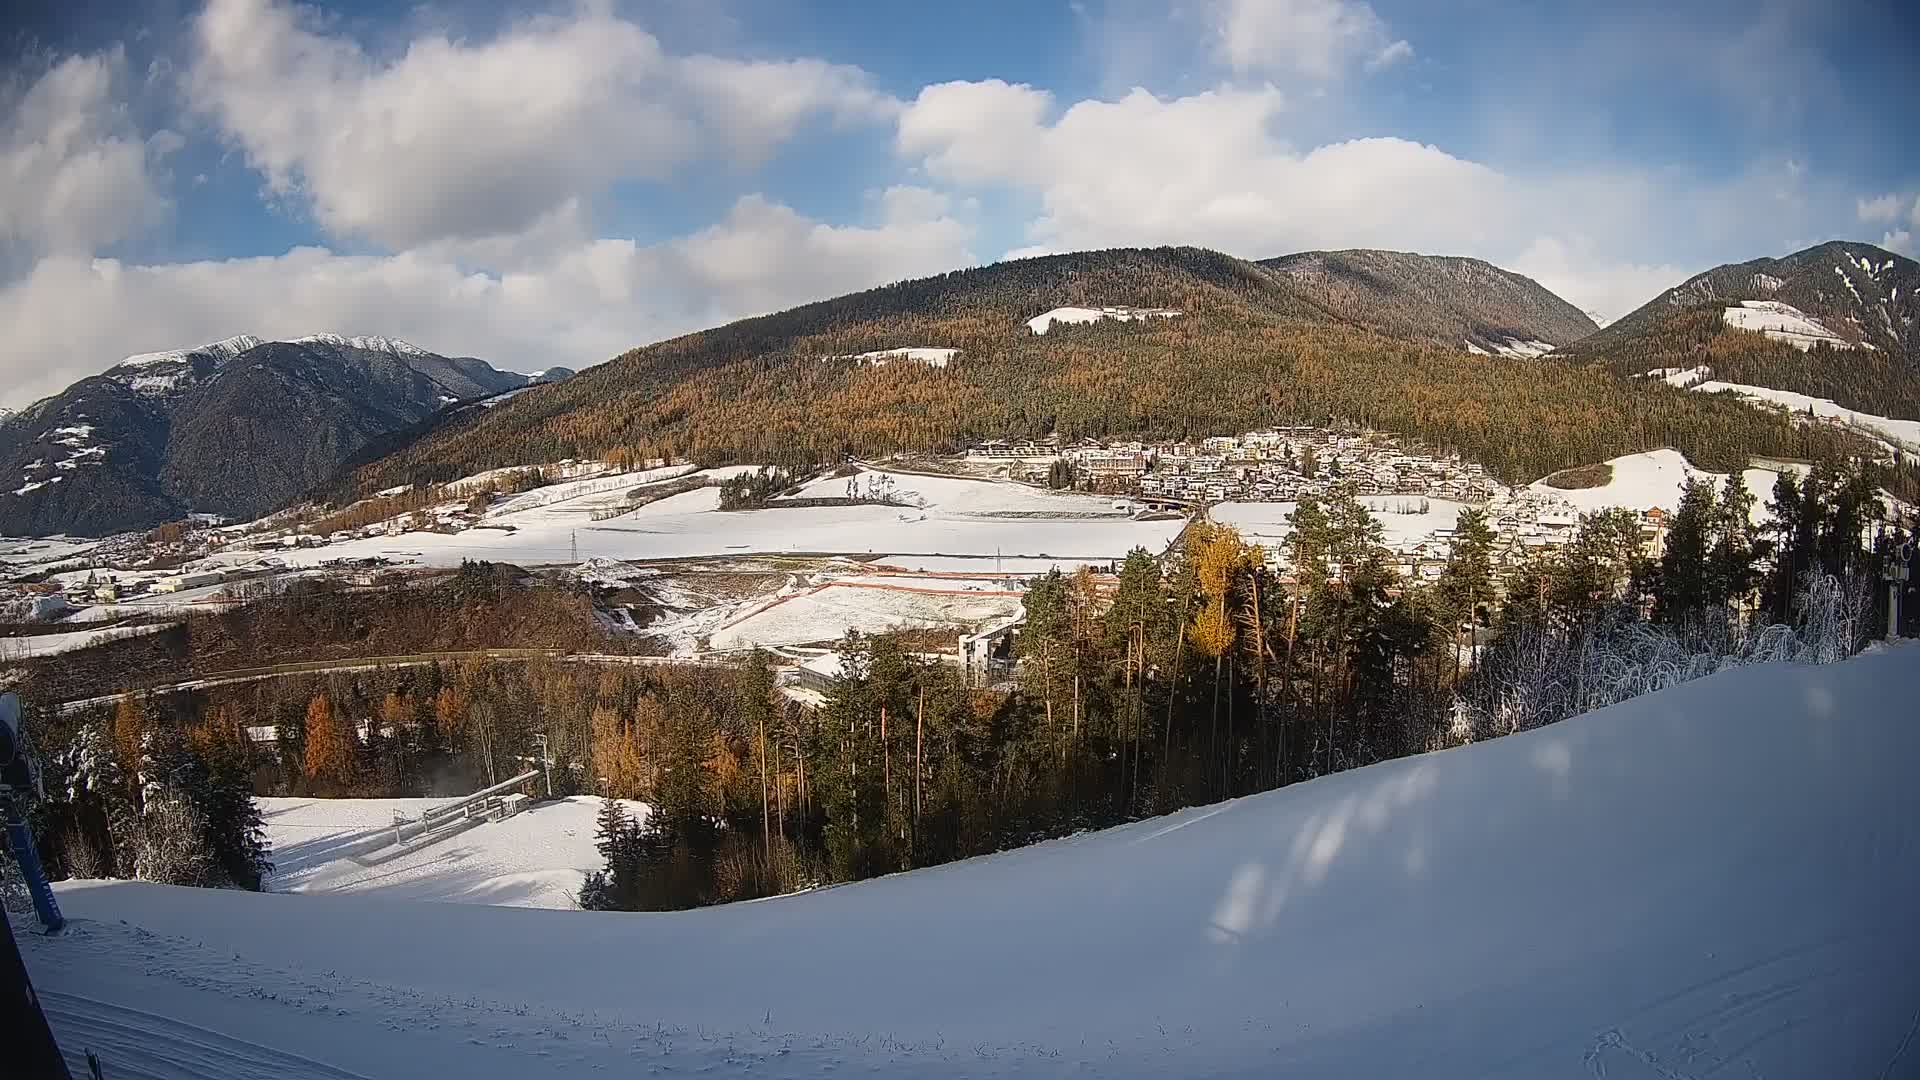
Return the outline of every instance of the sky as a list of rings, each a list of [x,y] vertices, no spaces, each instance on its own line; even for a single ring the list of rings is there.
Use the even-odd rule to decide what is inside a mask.
[[[280,0],[10,0],[0,34],[0,405],[18,407],[137,352],[190,346],[235,335],[378,334],[520,370],[587,366],[664,337],[849,291],[1011,257],[1110,246],[1195,244],[1254,259],[1319,248],[1376,247],[1478,257],[1531,276],[1585,309],[1617,317],[1699,270],[1843,238],[1914,255],[1920,228],[1920,22],[1900,4],[1856,0],[1574,4],[1476,0],[980,0],[967,4],[904,4],[888,0],[566,0],[556,3],[295,4]]]

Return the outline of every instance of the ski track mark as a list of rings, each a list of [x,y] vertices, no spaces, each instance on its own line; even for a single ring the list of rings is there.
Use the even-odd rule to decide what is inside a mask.
[[[97,1053],[114,1077],[168,1080],[250,1080],[261,1077],[276,1077],[291,1080],[368,1080],[361,1074],[167,1017],[59,990],[40,993],[77,1075],[86,1075],[85,1051]]]

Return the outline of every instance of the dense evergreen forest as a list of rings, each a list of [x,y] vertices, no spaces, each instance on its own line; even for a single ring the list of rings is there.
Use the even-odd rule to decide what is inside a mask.
[[[654,809],[642,823],[608,801],[600,826],[607,865],[580,896],[588,908],[677,908],[753,897],[950,861],[1547,723],[1633,691],[1615,662],[1604,679],[1569,678],[1570,667],[1656,641],[1669,651],[1641,667],[1750,649],[1763,625],[1840,624],[1849,650],[1877,623],[1878,567],[1900,531],[1863,546],[1866,524],[1884,512],[1865,474],[1824,469],[1761,494],[1697,480],[1686,489],[1660,560],[1642,558],[1637,518],[1618,510],[1585,517],[1571,546],[1495,580],[1492,532],[1480,511],[1463,511],[1452,557],[1440,580],[1423,586],[1399,580],[1371,513],[1351,494],[1299,504],[1287,555],[1298,574],[1288,582],[1232,529],[1200,522],[1166,561],[1135,550],[1109,593],[1084,573],[1040,577],[1029,590],[1013,685],[967,686],[956,668],[917,657],[898,636],[847,637],[842,670],[816,710],[780,693],[764,654],[728,666],[604,665],[557,658],[468,661],[285,677],[148,698],[130,694],[78,713],[47,709],[61,683],[25,682],[50,795],[35,806],[35,833],[55,874],[127,874],[183,883],[257,887],[270,860],[249,793],[387,797],[467,792],[536,760],[536,733],[551,743],[556,793],[640,799]],[[484,604],[513,586],[511,572],[475,564],[423,596]],[[309,607],[263,607],[252,625],[269,639],[289,625],[313,632]],[[1827,595],[1854,598],[1814,611],[1807,588],[1831,577]],[[395,603],[394,626],[411,624],[425,601]],[[1770,508],[1765,528],[1747,524],[1755,498]]]
[[[804,463],[903,450],[953,450],[981,437],[1195,437],[1286,423],[1356,422],[1459,452],[1509,482],[1665,445],[1718,472],[1741,467],[1751,455],[1841,461],[1869,444],[1823,425],[1797,425],[1787,417],[1721,396],[1698,394],[1628,377],[1648,368],[1506,359],[1366,329],[1316,281],[1195,248],[1118,250],[1003,262],[800,307],[634,350],[565,383],[533,390],[491,410],[472,410],[383,459],[360,468],[332,494],[341,500],[404,483],[438,483],[485,469],[568,457],[604,457],[618,462],[682,455],[701,462]],[[1181,317],[1057,327],[1034,336],[1023,321],[1056,305],[1146,305],[1185,313]],[[823,359],[902,345],[955,347],[958,359],[944,369]],[[1366,326],[1422,326],[1418,292],[1369,293],[1388,307]],[[1697,347],[1740,352],[1750,334],[1707,335]],[[1917,490],[1911,475],[1889,481],[1903,493]]]

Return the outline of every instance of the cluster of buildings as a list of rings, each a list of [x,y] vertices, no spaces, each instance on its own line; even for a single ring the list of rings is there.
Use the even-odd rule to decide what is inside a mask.
[[[1201,501],[1293,501],[1305,496],[1323,496],[1342,486],[1362,495],[1408,495],[1478,502],[1491,498],[1501,488],[1482,466],[1451,456],[1439,456],[1406,449],[1384,433],[1340,431],[1301,425],[1204,439],[1197,442],[1084,441],[1068,443],[1056,438],[985,442],[968,449],[965,462],[1023,479],[1045,480],[1060,460],[1069,464],[1076,485],[1100,491]]]

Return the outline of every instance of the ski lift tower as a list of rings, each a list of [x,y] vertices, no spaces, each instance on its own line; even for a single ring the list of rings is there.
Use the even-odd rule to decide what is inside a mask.
[[[1900,637],[1901,615],[1901,603],[1907,583],[1910,579],[1916,556],[1916,543],[1910,537],[1896,549],[1884,564],[1883,576],[1888,586],[1887,631],[1886,636],[1889,641]]]

